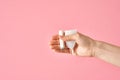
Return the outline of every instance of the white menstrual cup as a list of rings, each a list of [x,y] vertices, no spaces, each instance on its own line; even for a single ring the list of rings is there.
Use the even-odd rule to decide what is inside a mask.
[[[76,55],[74,52],[75,41],[66,41],[66,46],[71,50],[72,54],[72,55]],[[65,32],[65,36],[75,34],[77,33],[77,30],[66,30]]]

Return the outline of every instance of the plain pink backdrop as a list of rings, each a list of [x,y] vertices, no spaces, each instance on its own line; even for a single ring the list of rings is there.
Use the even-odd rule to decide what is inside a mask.
[[[50,49],[48,44],[51,37],[53,35],[57,34],[59,29],[64,29],[62,30],[71,29],[76,29],[80,32],[89,36],[95,39],[105,41],[116,45],[120,45],[120,0],[0,0],[0,80],[120,80],[120,68],[107,63],[98,59],[94,58],[86,58],[73,56],[65,54],[59,54],[54,52]]]

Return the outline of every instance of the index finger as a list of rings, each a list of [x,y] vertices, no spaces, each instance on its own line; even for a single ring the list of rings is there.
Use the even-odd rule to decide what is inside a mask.
[[[53,36],[52,37],[53,40],[58,40],[59,39],[59,35],[55,35]]]

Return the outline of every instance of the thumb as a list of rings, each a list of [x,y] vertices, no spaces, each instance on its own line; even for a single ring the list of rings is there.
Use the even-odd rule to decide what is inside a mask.
[[[76,34],[71,34],[73,35],[61,36],[59,37],[64,41],[71,41],[76,40]]]

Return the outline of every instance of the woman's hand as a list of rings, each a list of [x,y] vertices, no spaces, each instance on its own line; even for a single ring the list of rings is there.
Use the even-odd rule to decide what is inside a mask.
[[[82,34],[78,32],[77,33],[72,35],[66,36],[61,36],[57,35],[53,36],[50,42],[50,45],[51,49],[55,51],[55,52],[66,53],[71,53],[71,50],[68,48],[67,48],[66,44],[64,49],[60,49],[60,47],[59,38],[60,38],[64,41],[71,41],[72,40],[73,42],[73,39],[76,43],[74,49],[75,54],[81,56],[94,56],[94,51],[95,43],[96,41],[90,38],[89,37]]]
[[[68,48],[67,49],[66,44],[64,49],[60,49],[59,38],[60,38],[64,41],[75,41],[76,43],[74,49],[74,54],[78,55],[79,56],[89,56],[87,57],[93,56],[107,62],[115,65],[120,67],[120,46],[113,45],[105,42],[101,41],[94,40],[89,37],[77,32],[77,33],[72,35],[66,36],[59,36],[57,35],[52,37],[52,41],[51,39],[50,44],[51,49],[55,51],[56,52],[65,53],[69,53],[73,52]]]

